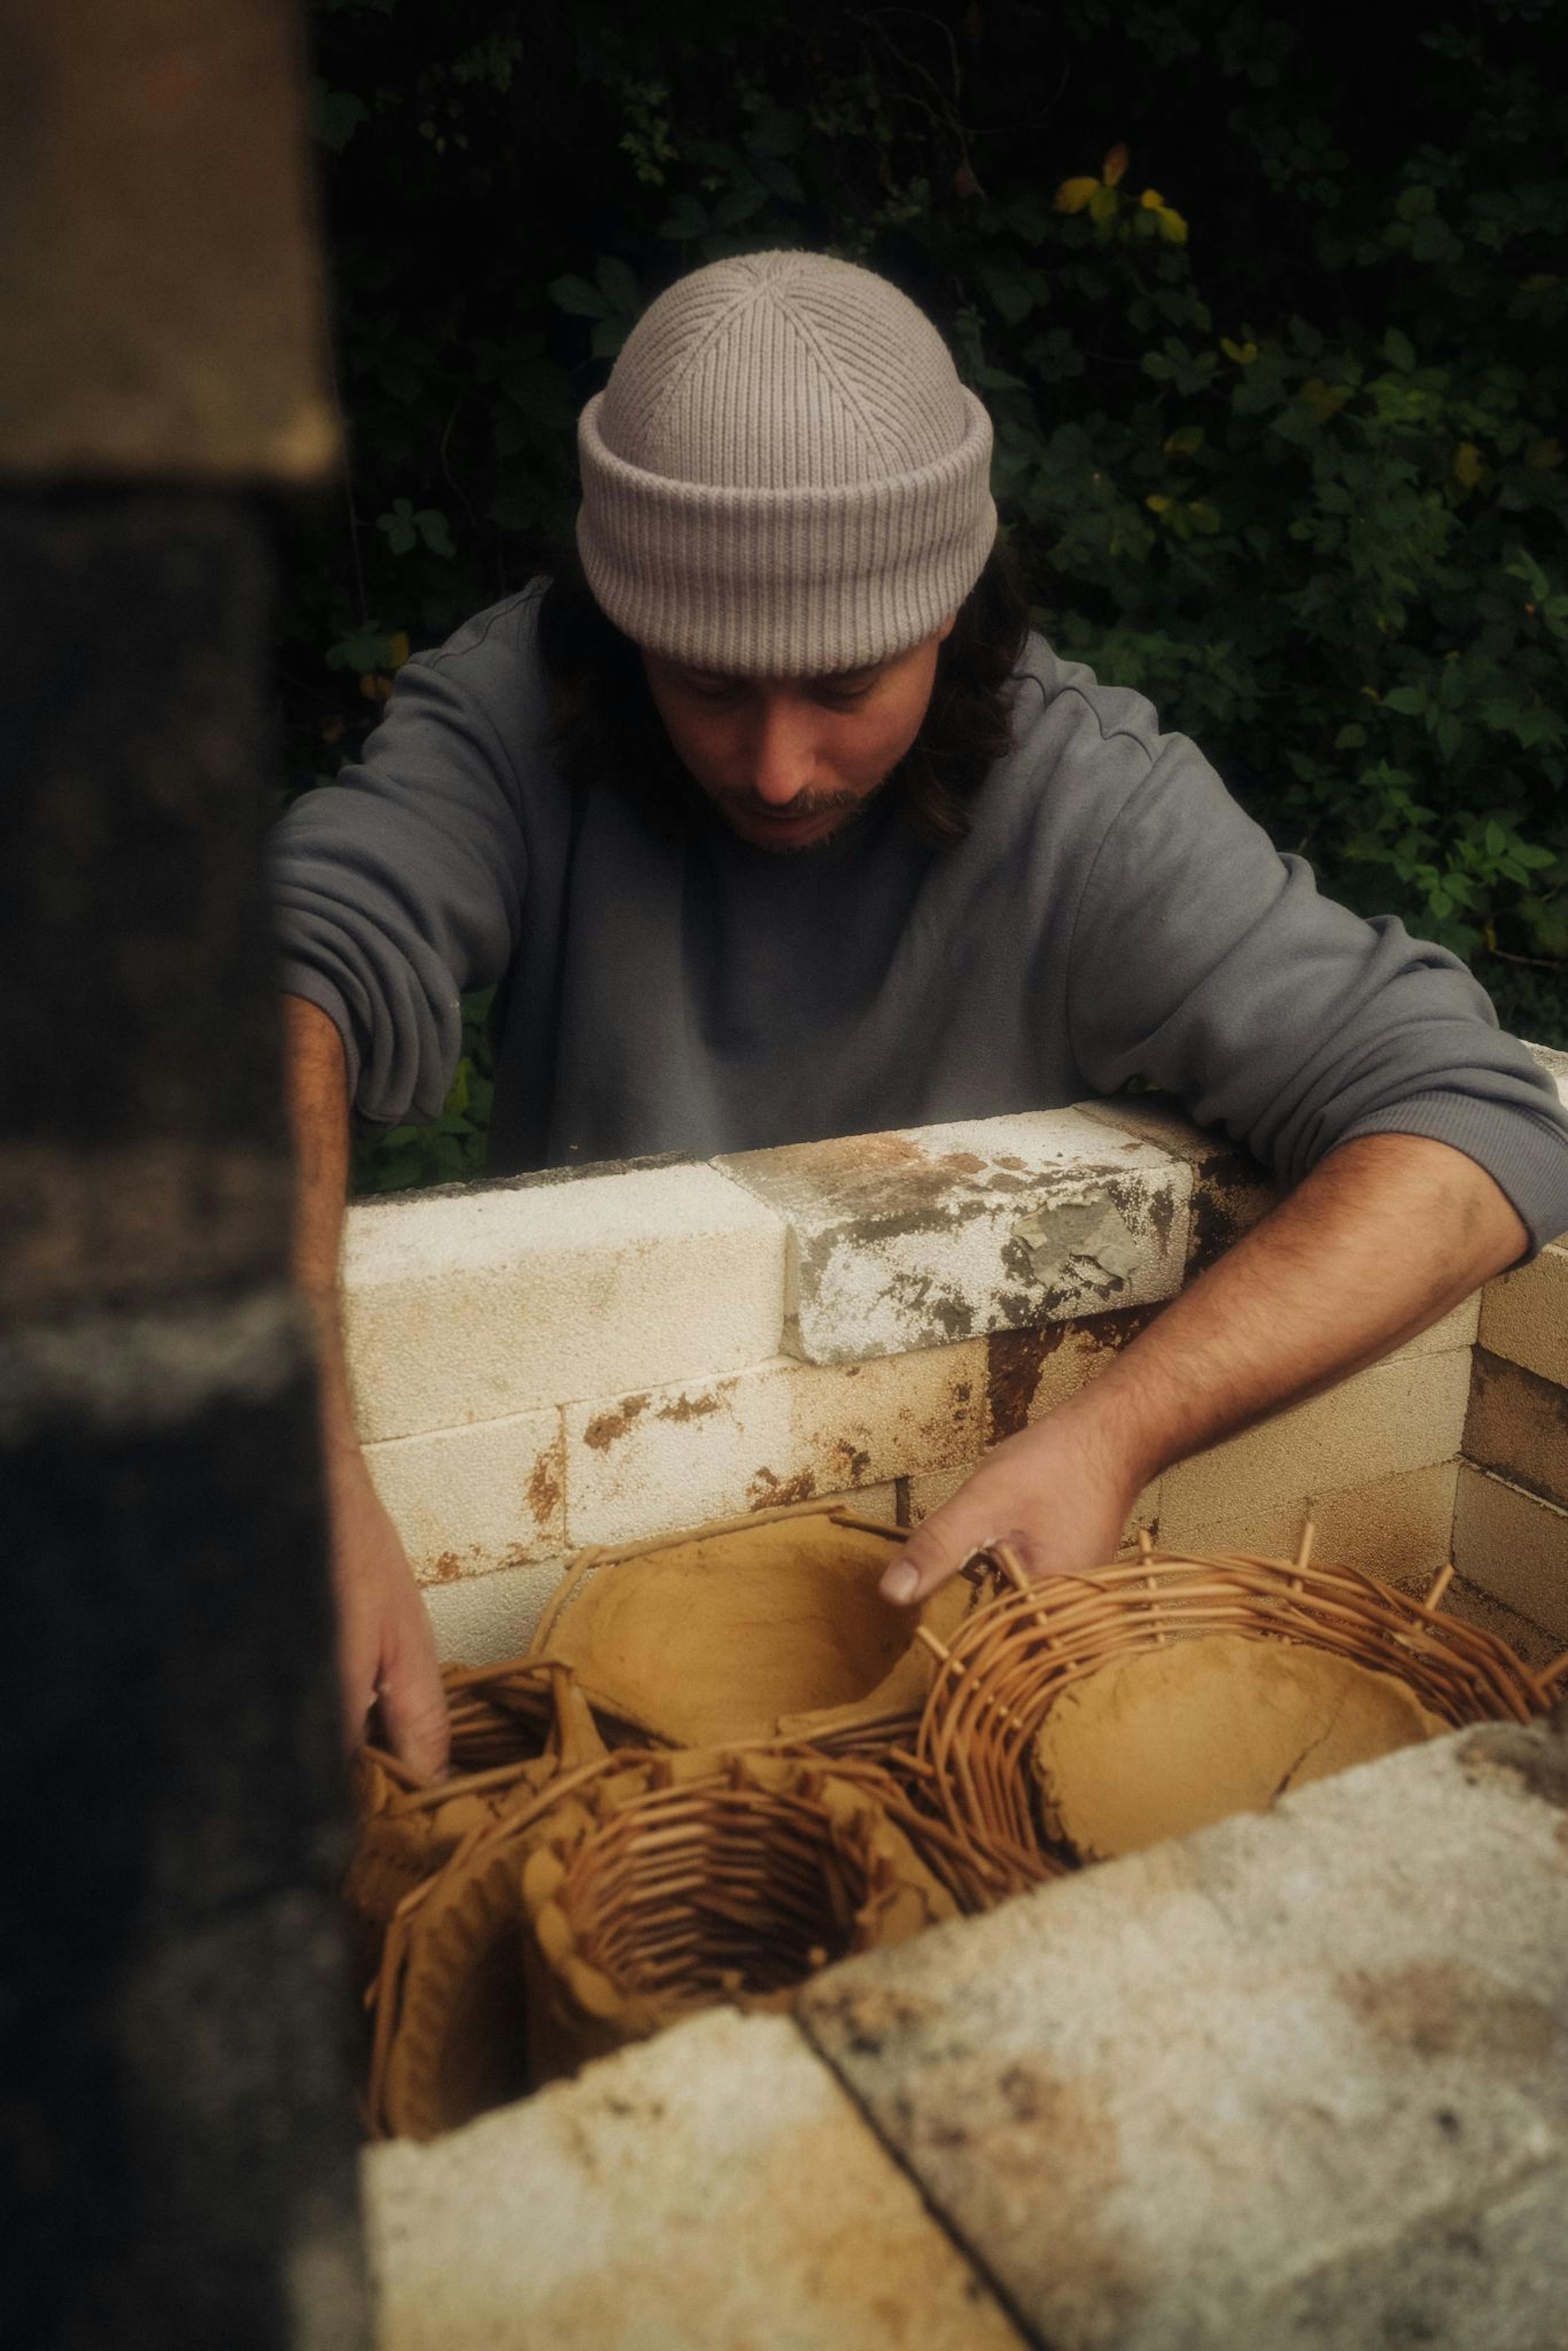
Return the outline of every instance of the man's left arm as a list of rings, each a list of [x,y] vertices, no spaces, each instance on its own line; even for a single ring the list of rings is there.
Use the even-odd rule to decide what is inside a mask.
[[[1351,1139],[1332,1151],[1281,1204],[1186,1290],[1087,1387],[994,1450],[954,1498],[928,1519],[883,1579],[886,1597],[914,1603],[937,1588],[982,1544],[1007,1539],[1033,1574],[1084,1571],[1112,1560],[1136,1494],[1167,1467],[1318,1393],[1415,1336],[1528,1249],[1531,1236],[1494,1177],[1458,1149],[1419,1134],[1376,1133]]]

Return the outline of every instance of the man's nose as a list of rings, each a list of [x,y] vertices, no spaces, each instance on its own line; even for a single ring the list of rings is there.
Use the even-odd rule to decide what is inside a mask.
[[[750,786],[757,798],[772,806],[786,806],[810,787],[818,760],[810,709],[781,695],[764,695],[752,746]]]

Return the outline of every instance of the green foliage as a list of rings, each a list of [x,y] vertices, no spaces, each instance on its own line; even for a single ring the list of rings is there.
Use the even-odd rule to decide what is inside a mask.
[[[463,1046],[455,1074],[440,1118],[431,1125],[403,1125],[387,1129],[361,1128],[352,1149],[351,1188],[359,1196],[472,1180],[483,1174],[493,1089],[490,1019],[494,989],[486,989],[463,998]]]
[[[848,11],[805,0],[785,14],[742,0],[697,0],[675,21],[648,0],[522,8],[453,0],[437,26],[412,0],[317,0],[314,121],[328,180],[341,389],[352,432],[348,497],[296,529],[283,632],[290,767],[302,783],[362,739],[401,659],[541,568],[574,513],[573,421],[647,300],[685,268],[742,249],[810,244],[887,270],[936,318],[997,423],[997,497],[1047,635],[1196,737],[1280,843],[1312,857],[1323,886],[1364,911],[1390,909],[1472,959],[1511,1026],[1568,1044],[1568,590],[1564,328],[1568,321],[1568,101],[1547,63],[1565,0],[1499,0],[1419,33],[1370,20],[1358,36],[1358,77],[1380,104],[1351,103],[1341,34],[1277,0],[1071,0],[1061,10]],[[401,1134],[361,1163],[365,1181],[444,1179],[483,1127],[480,1079],[428,1160]]]

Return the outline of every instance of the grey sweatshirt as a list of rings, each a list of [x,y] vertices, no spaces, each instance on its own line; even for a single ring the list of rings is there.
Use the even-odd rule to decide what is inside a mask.
[[[1014,746],[980,788],[967,840],[946,851],[918,838],[890,792],[879,795],[829,844],[793,855],[749,846],[712,816],[673,830],[608,778],[573,800],[549,750],[549,704],[535,643],[538,581],[405,665],[361,765],[295,803],[272,835],[272,877],[287,989],[319,1005],[342,1031],[357,1107],[373,1122],[437,1116],[460,1050],[460,992],[509,978],[490,1141],[492,1175],[675,1150],[696,1155],[1060,1105],[1142,1081],[1179,1094],[1198,1122],[1221,1125],[1290,1183],[1346,1137],[1396,1130],[1452,1144],[1492,1173],[1540,1245],[1568,1227],[1568,1123],[1551,1081],[1497,1024],[1488,998],[1453,955],[1410,938],[1396,917],[1364,921],[1318,894],[1308,865],[1275,851],[1188,738],[1162,732],[1151,704],[1030,639],[1014,686]]]

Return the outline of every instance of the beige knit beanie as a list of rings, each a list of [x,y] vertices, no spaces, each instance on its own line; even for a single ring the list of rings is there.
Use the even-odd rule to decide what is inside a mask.
[[[887,659],[935,632],[974,586],[993,547],[997,517],[988,486],[992,430],[983,406],[962,384],[937,329],[901,291],[868,270],[811,253],[765,252],[715,263],[681,278],[651,306],[624,344],[604,392],[588,402],[578,427],[583,493],[577,534],[586,577],[598,602],[623,632],[651,651],[727,674],[784,677],[842,672]]]

